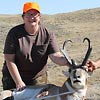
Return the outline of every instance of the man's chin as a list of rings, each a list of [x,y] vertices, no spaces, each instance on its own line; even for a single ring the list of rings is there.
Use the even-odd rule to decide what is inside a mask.
[[[37,24],[38,23],[34,22],[30,24],[33,26],[36,26]]]

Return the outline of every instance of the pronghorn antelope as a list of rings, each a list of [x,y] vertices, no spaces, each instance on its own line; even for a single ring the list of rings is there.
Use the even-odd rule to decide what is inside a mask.
[[[87,79],[89,75],[89,73],[85,66],[86,63],[88,59],[92,49],[90,45],[90,40],[88,38],[84,38],[84,39],[83,43],[86,39],[88,42],[88,49],[84,59],[82,63],[83,64],[76,64],[76,62],[68,56],[67,52],[65,52],[65,46],[68,41],[65,41],[63,45],[63,49],[62,47],[61,51],[65,57],[69,65],[69,71],[67,72],[63,71],[64,74],[68,76],[68,78],[64,83],[62,87],[57,86],[52,84],[48,84],[41,86],[35,86],[27,87],[22,91],[18,91],[14,90],[13,92],[9,90],[4,90],[6,91],[1,92],[0,100],[8,100],[8,98],[10,98],[9,100],[85,100],[86,93],[87,89]]]

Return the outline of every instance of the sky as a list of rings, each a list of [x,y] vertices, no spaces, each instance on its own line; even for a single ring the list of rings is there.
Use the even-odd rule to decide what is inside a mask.
[[[26,2],[30,1],[37,2],[40,6],[42,15],[43,14],[48,14],[52,15],[54,14],[63,13],[72,12],[85,9],[90,9],[100,7],[100,0],[0,0],[0,14],[22,14],[23,4]]]

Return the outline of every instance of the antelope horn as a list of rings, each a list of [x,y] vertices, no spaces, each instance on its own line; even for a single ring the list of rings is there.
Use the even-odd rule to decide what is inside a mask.
[[[72,64],[72,62],[69,56],[68,55],[68,54],[65,49],[65,47],[66,43],[71,42],[73,41],[70,40],[68,40],[63,43],[63,48],[61,49],[60,50],[66,59],[68,64],[69,64],[70,67]]]
[[[86,63],[89,57],[92,50],[92,47],[90,46],[90,42],[89,38],[84,38],[83,43],[86,39],[88,42],[88,48],[84,59],[81,66],[84,66]]]

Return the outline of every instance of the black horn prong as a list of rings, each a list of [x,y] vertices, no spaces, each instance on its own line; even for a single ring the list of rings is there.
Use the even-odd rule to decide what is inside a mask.
[[[84,43],[86,39],[88,42],[88,48],[90,48],[90,39],[88,38],[84,38],[83,41]]]
[[[73,42],[70,40],[66,40],[65,42],[64,40],[63,47],[64,48],[60,49],[62,53],[66,59],[68,64],[69,64],[70,67],[72,63],[70,57],[69,58],[67,51],[66,53],[65,47],[68,42]]]
[[[86,63],[89,57],[92,50],[92,47],[90,46],[90,42],[89,38],[84,38],[83,43],[86,39],[88,42],[88,48],[86,53],[85,58],[84,58],[81,66],[84,66]]]
[[[64,40],[63,47],[64,50],[66,43],[71,42],[73,41],[69,40],[66,40],[65,42]]]

